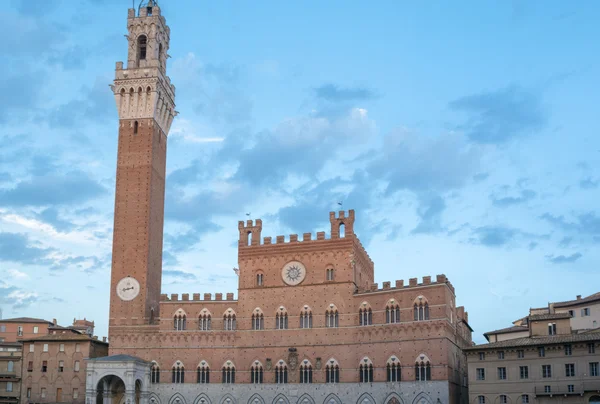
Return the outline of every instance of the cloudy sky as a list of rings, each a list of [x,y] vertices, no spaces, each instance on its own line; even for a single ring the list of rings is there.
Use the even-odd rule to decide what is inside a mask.
[[[476,342],[484,331],[505,327],[532,308],[600,291],[600,122],[600,58],[597,2],[470,2],[427,5],[392,1],[369,2],[175,1],[161,4],[172,34],[168,73],[177,88],[177,116],[169,137],[163,282],[163,293],[226,292],[236,291],[237,223],[249,214],[264,221],[263,236],[328,230],[328,212],[339,207],[356,209],[356,230],[375,263],[377,282],[445,273],[456,288],[458,304],[467,306]],[[126,59],[127,0],[37,2],[8,0],[0,12],[0,31],[3,38],[0,110],[0,302],[4,317],[33,316],[69,324],[75,316],[96,320],[98,335],[106,335],[107,325],[118,118],[110,89],[115,63]]]

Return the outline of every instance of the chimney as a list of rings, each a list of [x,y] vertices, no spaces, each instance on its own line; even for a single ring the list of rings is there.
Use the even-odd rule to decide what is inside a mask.
[[[577,295],[576,298],[577,300],[581,300],[582,295],[581,297],[581,295]]]
[[[57,324],[57,321],[55,317],[53,320],[54,321],[52,321],[54,326],[58,325]]]
[[[103,336],[102,339],[103,342],[107,342],[107,337],[105,336]]]

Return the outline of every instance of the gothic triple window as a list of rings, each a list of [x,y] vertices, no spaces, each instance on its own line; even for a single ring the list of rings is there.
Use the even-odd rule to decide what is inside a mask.
[[[326,323],[326,327],[330,328],[334,328],[339,327],[339,318],[338,311],[335,307],[334,305],[330,305],[330,309],[327,310],[325,316]]]
[[[304,310],[300,313],[300,328],[312,328],[312,313],[309,307],[308,306],[304,306]]]
[[[206,384],[210,383],[210,370],[208,364],[204,361],[202,361],[199,365],[197,369],[197,383],[202,384]]]
[[[414,321],[418,321],[429,320],[429,306],[427,300],[423,296],[419,296],[415,301],[414,306]]]
[[[364,303],[363,301],[362,306],[359,310],[359,325],[362,326],[372,325],[372,310],[365,301]]]
[[[232,331],[236,329],[236,318],[235,311],[234,313],[231,309],[227,309],[229,310],[223,315],[224,329],[226,331]]]
[[[178,361],[173,365],[172,370],[172,383],[182,383],[186,382],[184,380],[185,372],[183,364],[179,361]]]
[[[277,313],[276,314],[276,329],[288,329],[288,316],[287,312],[284,307],[280,307]]]
[[[387,382],[397,382],[401,381],[401,367],[400,362],[397,357],[393,356],[387,361],[386,368],[386,373],[387,377],[386,378]]]
[[[326,383],[339,383],[340,377],[340,371],[338,362],[334,359],[330,359],[327,363],[326,368],[325,366],[326,379]]]
[[[422,353],[416,360],[415,365],[415,381],[431,381],[431,367],[429,358]]]
[[[187,325],[186,322],[186,314],[180,311],[179,311],[175,314],[174,319],[174,330],[179,331],[186,330]]]
[[[262,312],[259,308],[256,308],[253,313],[251,318],[252,322],[252,330],[263,330],[264,328],[264,316]]]
[[[302,364],[300,366],[300,383],[303,384],[308,384],[312,383],[312,366],[308,360],[304,360]]]
[[[231,361],[227,361],[224,365],[222,369],[222,383],[225,384],[234,384],[235,382],[235,368],[232,362]]]
[[[374,370],[372,362],[369,358],[364,358],[359,365],[359,382],[362,383],[372,383],[373,381],[373,376]]]
[[[199,330],[206,331],[212,330],[211,329],[211,317],[210,313],[204,311],[200,314],[199,319]]]
[[[278,384],[287,384],[288,382],[288,369],[286,363],[282,360],[280,360],[275,367],[275,383]]]
[[[390,300],[392,301],[389,301],[386,307],[386,323],[390,324],[391,323],[399,323],[400,321],[400,310],[399,306],[395,300]]]
[[[157,363],[153,361],[152,363],[151,374],[151,384],[160,383],[160,371],[159,367]]]
[[[263,382],[263,368],[262,364],[258,361],[255,361],[251,367],[251,383],[254,384],[262,384]]]

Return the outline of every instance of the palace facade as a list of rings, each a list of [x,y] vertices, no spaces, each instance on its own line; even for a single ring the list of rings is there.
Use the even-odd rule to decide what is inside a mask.
[[[355,211],[330,212],[330,238],[325,233],[263,237],[261,220],[239,222],[238,258],[239,282],[237,293],[161,294],[162,256],[167,135],[175,113],[175,89],[165,72],[170,31],[156,1],[150,1],[128,13],[128,66],[118,61],[113,89],[119,114],[119,126],[109,328],[110,356],[88,362],[86,398],[88,403],[253,403],[402,404],[468,403],[465,347],[471,345],[471,331],[465,309],[455,305],[455,289],[445,275],[384,282],[381,287],[375,282],[374,265],[354,231]]]

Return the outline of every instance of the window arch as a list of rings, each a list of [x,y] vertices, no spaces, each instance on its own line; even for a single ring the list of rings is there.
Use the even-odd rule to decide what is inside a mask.
[[[326,367],[325,365],[326,379],[326,383],[339,383],[340,377],[340,372],[339,363],[334,359],[332,358],[327,361]]]
[[[210,383],[210,368],[207,362],[203,360],[199,364],[197,368],[197,383],[203,384],[207,384]]]
[[[199,330],[206,331],[212,330],[211,329],[211,325],[212,317],[210,312],[208,309],[204,309],[200,312],[199,316],[198,321]]]
[[[264,284],[264,275],[262,272],[258,272],[256,275],[256,286],[263,286]]]
[[[174,315],[174,330],[179,331],[186,330],[187,324],[187,318],[186,314],[182,309],[178,309]]]
[[[400,309],[398,304],[396,300],[394,299],[390,299],[386,305],[386,323],[390,324],[391,323],[399,323],[400,321]]]
[[[301,363],[300,368],[300,383],[303,384],[308,384],[312,383],[312,366],[310,362],[306,359]]]
[[[422,296],[418,296],[415,300],[414,305],[414,320],[417,321],[429,320],[429,307],[428,302],[426,298]]]
[[[395,356],[393,356],[388,359],[386,366],[386,373],[387,377],[386,378],[387,382],[397,382],[401,381],[401,365],[399,359]]]
[[[252,330],[263,330],[264,328],[264,315],[261,309],[256,307],[252,314]]]
[[[312,311],[308,305],[305,305],[302,310],[300,314],[300,328],[312,328]]]
[[[288,314],[286,309],[282,306],[281,305],[276,313],[276,329],[288,329]]]
[[[251,246],[252,245],[252,241],[253,235],[252,231],[248,231],[247,234],[247,246]]]
[[[422,354],[416,358],[415,363],[415,381],[431,381],[431,367],[429,358],[426,355]]]
[[[526,404],[530,403],[529,396],[530,395],[524,394],[520,397],[521,399],[521,403]]]
[[[147,39],[146,35],[140,35],[137,40],[137,51],[138,61],[141,60],[145,60],[147,55]]]
[[[252,364],[251,369],[251,384],[262,384],[263,382],[263,367],[261,363],[257,360]]]
[[[368,357],[364,357],[361,361],[359,365],[359,383],[373,383],[373,376],[374,370],[372,361]]]
[[[152,361],[151,374],[151,383],[153,384],[160,383],[160,369],[158,364],[156,361]]]
[[[503,394],[499,396],[499,403],[502,404],[507,404],[508,402],[508,397],[505,395]]]
[[[330,304],[328,309],[326,310],[325,317],[326,323],[326,327],[330,328],[334,328],[339,327],[339,316],[337,308],[334,304]]]
[[[361,326],[365,326],[372,325],[372,310],[370,306],[367,302],[363,302],[361,305],[359,309],[359,325]]]
[[[178,361],[173,365],[172,370],[172,383],[184,383],[184,380],[185,372],[183,363],[180,361]]]
[[[480,404],[486,404],[486,397],[482,395],[480,395],[479,397],[478,395],[477,401],[478,399],[477,403]]]
[[[228,331],[232,331],[236,329],[236,315],[232,308],[230,308],[224,313],[223,318],[224,326],[224,330]]]
[[[327,268],[326,271],[326,280],[329,281],[333,281],[334,279],[334,269],[332,268]]]
[[[338,233],[340,238],[344,238],[345,236],[345,225],[342,221],[339,226],[339,230]]]
[[[137,120],[134,122],[134,126],[133,131],[134,135],[137,135],[138,133],[139,124]]]
[[[228,361],[223,365],[222,370],[222,383],[225,384],[234,384],[235,382],[235,367],[232,361]]]
[[[278,384],[287,384],[288,382],[288,368],[286,362],[283,360],[279,360],[276,366],[275,367],[275,383]]]

